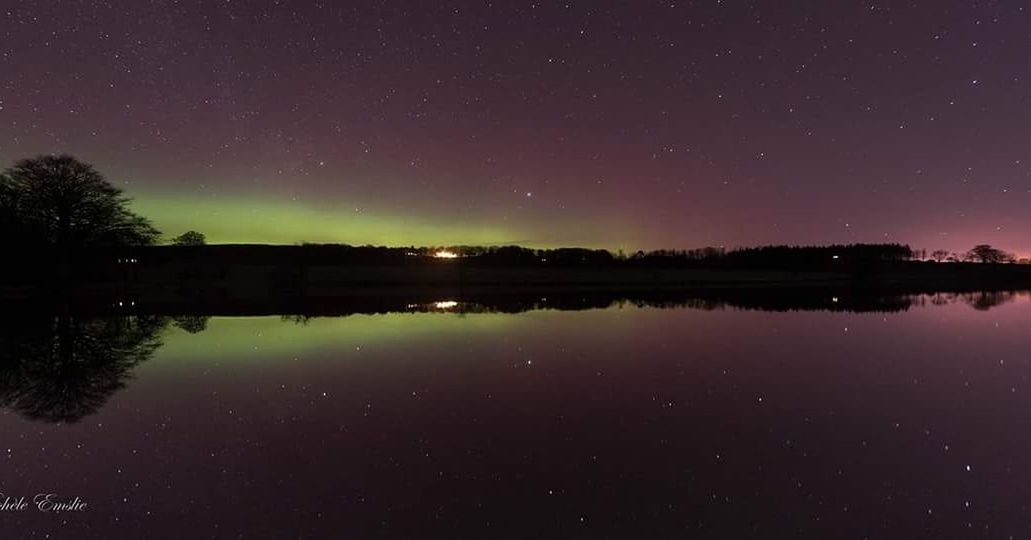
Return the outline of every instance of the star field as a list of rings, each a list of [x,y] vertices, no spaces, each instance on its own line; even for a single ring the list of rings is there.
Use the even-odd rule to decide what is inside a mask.
[[[770,531],[777,537],[1025,536],[1030,438],[1027,433],[1026,293],[987,311],[971,304],[976,294],[929,296],[925,305],[902,312],[857,316],[811,312],[625,308],[504,314],[395,313],[293,321],[278,317],[212,318],[198,334],[171,327],[162,335],[164,344],[100,410],[72,424],[35,423],[8,409],[0,411],[5,494],[19,496],[52,489],[63,497],[80,496],[91,505],[88,512],[53,515],[33,511],[0,513],[6,526],[27,536],[159,536],[166,530],[182,536],[259,536],[280,530],[303,531],[306,536],[529,536],[542,530],[557,536],[660,536],[673,530],[720,538]]]
[[[1022,254],[1031,250],[1022,233],[1031,225],[1031,160],[1026,143],[1031,15],[1021,2],[824,2],[801,5],[755,1],[597,2],[312,2],[262,1],[36,2],[7,0],[0,19],[0,162],[51,152],[68,152],[92,163],[135,197],[137,207],[170,236],[195,227],[220,242],[512,243],[630,248],[880,241],[904,241],[918,248],[964,250],[976,243],[991,243]]]

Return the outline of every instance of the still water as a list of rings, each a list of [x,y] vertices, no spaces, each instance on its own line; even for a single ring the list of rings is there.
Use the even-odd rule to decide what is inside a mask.
[[[0,513],[2,537],[114,537],[683,537],[1027,537],[1031,532],[1031,299],[1023,294],[918,297],[901,309],[886,311],[767,311],[723,306],[656,308],[621,302],[602,309],[492,312],[446,301],[409,312],[333,317],[180,317],[132,316],[98,319],[22,316],[5,318],[0,386],[0,490],[10,505]],[[30,500],[42,492],[68,502],[78,497],[86,508],[42,513]],[[10,508],[22,496],[28,508]]]

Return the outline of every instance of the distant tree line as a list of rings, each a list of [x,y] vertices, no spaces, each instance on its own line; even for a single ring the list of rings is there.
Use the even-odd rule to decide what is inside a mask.
[[[1018,262],[1015,255],[987,244],[979,244],[966,252],[960,253],[956,253],[941,249],[934,250],[929,254],[929,259],[939,263],[944,262],[973,262],[994,264],[1011,263]]]
[[[700,266],[734,268],[788,269],[819,269],[852,268],[859,265],[888,261],[904,261],[914,258],[911,247],[901,244],[889,243],[885,244],[862,244],[815,246],[793,246],[781,245],[740,248],[729,250],[713,247],[690,250],[661,250],[644,253],[639,252],[630,258],[630,263],[660,266]]]
[[[456,264],[479,266],[560,267],[577,266],[600,267],[670,267],[691,268],[843,271],[853,272],[882,265],[926,260],[928,255],[899,243],[814,246],[767,246],[730,249],[710,247],[696,249],[639,251],[629,254],[601,249],[575,248],[538,249],[517,246],[440,246],[418,247],[353,246],[341,244],[316,244],[306,243],[292,248],[290,259],[299,265],[371,265]],[[147,259],[156,264],[166,261],[209,258],[233,261],[238,264],[281,263],[283,255],[283,246],[242,245],[204,246],[203,241],[185,242],[176,240],[173,246],[148,248]],[[1002,263],[1012,261],[1012,257],[994,248],[978,246],[961,259],[966,262]]]
[[[914,255],[910,247],[899,244],[863,244],[818,246],[769,246],[727,250],[720,247],[708,247],[695,249],[640,251],[630,254],[599,249],[575,248],[538,249],[515,246],[458,246],[397,248],[376,246],[352,246],[329,244],[304,244],[300,260],[389,264],[432,260],[443,253],[461,260],[463,264],[491,266],[637,266],[647,267],[815,268],[851,265],[866,262],[911,260]]]
[[[568,265],[572,264],[650,266],[735,267],[816,267],[865,261],[896,261],[912,259],[912,251],[908,246],[897,244],[855,244],[813,247],[809,246],[768,246],[727,250],[720,247],[707,247],[698,249],[639,251],[630,255],[616,254],[603,250],[570,249],[534,250],[513,247],[499,248],[478,252],[477,257],[498,262],[513,263],[535,261],[540,264]]]

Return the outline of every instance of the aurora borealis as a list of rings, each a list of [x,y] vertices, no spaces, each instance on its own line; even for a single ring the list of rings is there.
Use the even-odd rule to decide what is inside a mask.
[[[991,243],[1022,254],[1031,251],[1023,233],[1031,226],[1031,160],[1027,147],[1030,12],[1022,2],[735,2],[729,1],[599,2],[177,1],[6,1],[0,12],[0,163],[44,153],[69,153],[93,164],[135,199],[135,206],[169,236],[198,229],[214,242],[336,242],[398,245],[503,244],[636,248],[898,241],[928,249],[965,250],[975,243]]]

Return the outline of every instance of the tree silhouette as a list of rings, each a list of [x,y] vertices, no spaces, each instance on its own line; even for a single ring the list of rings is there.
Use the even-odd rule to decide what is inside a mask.
[[[8,243],[55,246],[63,249],[87,246],[151,245],[160,234],[148,220],[130,211],[128,207],[129,199],[91,166],[66,155],[56,156],[43,156],[19,161],[0,175],[0,223],[3,227],[2,234]]]
[[[968,251],[967,256],[969,260],[979,261],[983,263],[1000,263],[1012,260],[1012,256],[1004,251],[994,248],[990,245],[986,244],[980,244]]]
[[[946,259],[950,256],[950,252],[946,250],[939,249],[931,252],[930,257],[937,262],[941,262]]]
[[[72,423],[98,411],[114,393],[123,388],[135,366],[148,359],[161,344],[160,335],[168,320],[162,317],[119,317],[100,319],[80,319],[72,316],[20,315],[0,318],[0,406],[14,411],[31,420]]]
[[[172,244],[179,246],[197,246],[206,245],[206,239],[205,235],[199,232],[191,230],[184,233],[172,239]]]

